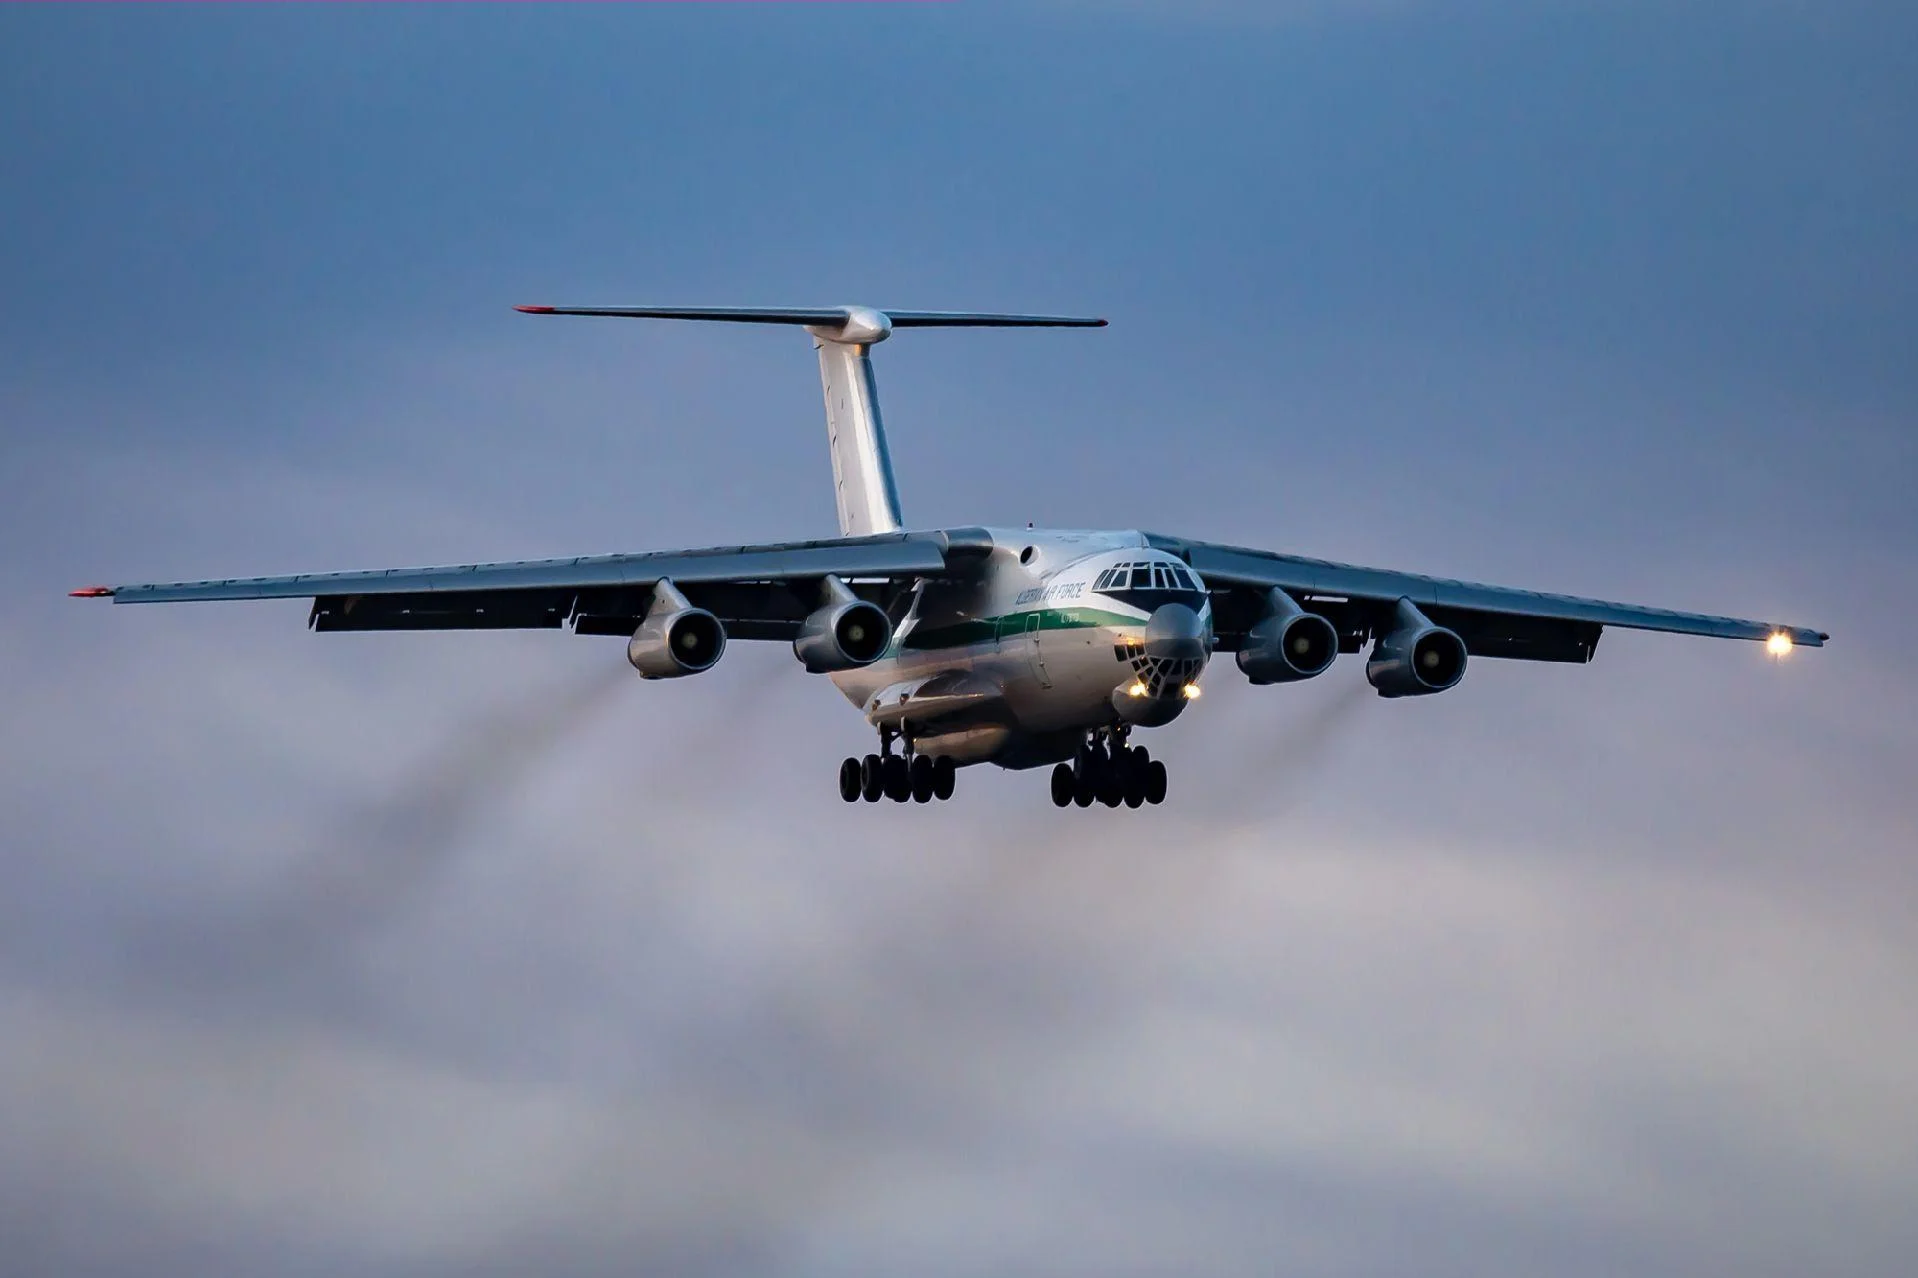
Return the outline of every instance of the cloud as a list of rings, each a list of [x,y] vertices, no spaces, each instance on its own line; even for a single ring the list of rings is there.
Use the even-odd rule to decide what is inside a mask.
[[[1222,665],[1203,704],[1151,742],[1175,767],[1175,803],[1139,813],[1050,809],[1039,776],[967,771],[955,802],[935,809],[843,806],[831,791],[835,759],[865,746],[858,720],[775,646],[741,645],[711,677],[641,686],[611,644],[551,635],[321,637],[299,632],[299,608],[59,610],[22,593],[3,619],[14,840],[0,960],[0,1036],[29,1046],[0,1070],[0,1169],[19,1246],[48,1273],[150,1253],[237,1273],[284,1255],[401,1274],[532,1268],[587,1274],[640,1264],[697,1272],[1014,1268],[1196,1263],[1227,1273],[1280,1253],[1305,1270],[1389,1267],[1411,1245],[1482,1273],[1559,1237],[1585,1237],[1592,1273],[1651,1258],[1709,1272],[1796,1256],[1875,1273],[1907,1240],[1882,1212],[1888,1187],[1910,1180],[1913,1034],[1894,868],[1901,808],[1856,810],[1811,738],[1759,742],[1723,664],[1625,642],[1589,671],[1477,670],[1471,696],[1389,708],[1365,691],[1355,662],[1301,689],[1247,689]],[[114,501],[195,504],[249,481],[226,464],[121,468],[97,465]],[[291,485],[252,517],[262,558],[358,485],[350,474]],[[1790,830],[1847,824],[1837,876],[1795,854]],[[1743,807],[1786,832],[1723,857],[1721,812]],[[1829,684],[1838,716],[1865,706],[1871,669]],[[399,505],[356,530],[370,544],[403,538],[411,516]],[[1644,740],[1715,740],[1707,758],[1646,754]],[[1720,741],[1695,718],[1729,714]]]
[[[37,137],[97,139],[23,160],[41,221],[5,397],[0,614],[0,1247],[11,1274],[1397,1272],[1898,1274],[1910,1266],[1914,1091],[1910,621],[1910,449],[1897,376],[1872,378],[1909,319],[1791,291],[1799,271],[1833,289],[1817,239],[1842,222],[1852,263],[1889,264],[1899,189],[1842,137],[1870,68],[1776,92],[1791,30],[1726,53],[1721,29],[1618,28],[1561,51],[1543,30],[1501,45],[1492,19],[1393,47],[1287,41],[1285,70],[1233,44],[1167,93],[1164,50],[1107,26],[1070,46],[1090,78],[1065,76],[997,21],[954,46],[863,17],[769,42],[664,9],[572,31],[591,51],[521,29],[393,32],[370,73],[363,34],[154,42],[103,108],[98,53],[45,39]],[[949,805],[842,805],[832,775],[870,731],[776,645],[738,644],[712,676],[640,685],[613,642],[550,634],[310,636],[301,605],[112,609],[61,597],[87,580],[554,554],[815,533],[830,524],[829,484],[806,349],[759,333],[548,325],[464,307],[532,279],[715,301],[851,295],[997,306],[1022,289],[1123,303],[1134,315],[1085,345],[900,342],[883,353],[902,480],[915,518],[1120,522],[1524,584],[1804,618],[1839,638],[1778,668],[1741,646],[1609,633],[1588,669],[1477,662],[1456,694],[1385,705],[1349,659],[1304,687],[1249,689],[1221,662],[1200,705],[1149,743],[1173,768],[1173,802],[1141,813],[1051,809],[1041,775],[968,770]],[[852,56],[897,108],[862,132],[859,170],[814,165],[788,91]],[[1168,22],[1279,20],[1375,10],[1326,4],[1164,9]],[[258,80],[333,79],[353,71],[353,101],[249,98]],[[1765,138],[1759,177],[1721,139],[1720,113]],[[1693,205],[1739,210],[1737,237],[1686,221]],[[496,95],[544,58],[545,93]],[[715,113],[700,89],[722,79],[745,93]],[[1767,183],[1829,195],[1772,208]],[[430,64],[432,109],[407,111]]]

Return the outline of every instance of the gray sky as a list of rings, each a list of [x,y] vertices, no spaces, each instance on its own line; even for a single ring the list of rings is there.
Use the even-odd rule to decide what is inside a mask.
[[[523,1273],[1907,1274],[1918,1257],[1918,954],[1914,956],[1918,411],[1918,19],[1894,4],[1059,3],[1039,5],[121,10],[11,7],[0,13],[0,496],[0,803],[0,1248],[9,1274]],[[309,636],[298,603],[116,610],[60,597],[77,584],[659,548],[830,533],[833,512],[810,352],[793,333],[524,319],[513,302],[643,302],[1093,310],[1114,320],[1102,333],[908,333],[879,351],[894,457],[911,522],[1136,526],[1476,579],[1819,625],[1834,644],[1773,664],[1754,646],[1609,632],[1586,669],[1478,662],[1457,692],[1408,705],[1371,698],[1355,661],[1304,687],[1253,689],[1221,667],[1200,706],[1151,741],[1174,775],[1164,809],[1056,813],[1038,776],[971,770],[939,809],[844,808],[832,772],[868,741],[858,716],[775,646],[737,645],[710,678],[641,686],[613,641],[516,634]]]

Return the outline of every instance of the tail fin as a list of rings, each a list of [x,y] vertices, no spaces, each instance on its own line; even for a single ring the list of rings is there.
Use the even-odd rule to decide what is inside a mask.
[[[956,312],[880,311],[865,307],[782,309],[520,306],[527,313],[783,324],[802,326],[813,336],[819,359],[835,481],[835,493],[841,534],[851,536],[890,532],[901,528],[902,516],[881,418],[869,352],[872,345],[886,339],[896,327],[1101,327],[1107,322],[1099,318]]]

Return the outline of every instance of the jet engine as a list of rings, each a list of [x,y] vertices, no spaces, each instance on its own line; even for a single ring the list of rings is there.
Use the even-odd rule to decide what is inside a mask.
[[[1366,665],[1367,680],[1386,698],[1432,694],[1446,690],[1460,682],[1468,660],[1464,641],[1454,632],[1434,624],[1407,599],[1401,597],[1396,607],[1393,630],[1378,639]]]
[[[892,637],[892,624],[884,611],[871,602],[859,599],[837,576],[823,578],[824,603],[803,620],[793,645],[794,651],[809,672],[820,673],[846,670],[869,665],[885,654]]]
[[[1331,665],[1339,650],[1337,631],[1325,617],[1304,611],[1286,592],[1275,588],[1267,592],[1267,614],[1249,630],[1236,658],[1239,667],[1255,685],[1291,682],[1315,677]]]
[[[627,657],[643,678],[674,678],[704,672],[718,662],[726,647],[726,635],[723,625],[713,613],[693,606],[669,579],[657,582],[649,610],[629,642]]]

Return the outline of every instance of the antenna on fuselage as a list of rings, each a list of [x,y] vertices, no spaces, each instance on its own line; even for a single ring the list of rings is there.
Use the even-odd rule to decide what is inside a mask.
[[[870,357],[870,346],[887,339],[896,327],[1103,327],[1104,318],[967,312],[887,311],[855,306],[803,309],[518,306],[523,313],[777,324],[803,326],[813,338],[818,352],[835,483],[835,496],[841,534],[855,536],[897,531],[902,525],[901,510],[880,413]]]

